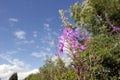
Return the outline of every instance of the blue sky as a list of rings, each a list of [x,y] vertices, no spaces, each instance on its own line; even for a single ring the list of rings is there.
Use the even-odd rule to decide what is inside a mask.
[[[0,44],[0,78],[3,78],[3,80],[7,77],[12,73],[16,71],[16,72],[20,72],[24,74],[26,70],[27,73],[34,71],[38,68],[44,64],[44,60],[46,55],[53,57],[55,56],[55,50],[53,44],[54,40],[58,41],[58,36],[60,35],[61,23],[60,17],[58,11],[60,9],[61,9],[65,10],[66,14],[68,14],[68,10],[70,6],[71,5],[78,1],[76,0],[0,0]],[[24,71],[22,70],[26,69],[25,71]],[[4,75],[1,74],[2,72]],[[7,69],[7,73],[6,71]]]

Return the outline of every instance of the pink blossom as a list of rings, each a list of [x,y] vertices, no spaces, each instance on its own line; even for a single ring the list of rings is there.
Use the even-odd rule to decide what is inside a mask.
[[[64,35],[68,36],[73,33],[71,32],[73,31],[72,28],[66,28],[68,29],[64,29],[63,32]]]
[[[85,45],[81,45],[80,48],[80,50],[84,51],[86,49]]]
[[[61,35],[59,39],[59,44],[58,49],[59,47],[59,53],[63,53],[64,42],[66,38],[66,36],[65,35]]]
[[[77,37],[79,36],[79,31],[78,30],[74,32],[74,36]]]
[[[61,43],[65,43],[64,42],[66,38],[66,36],[65,35],[61,35],[59,38],[59,42]]]
[[[61,43],[59,45],[59,53],[63,53],[63,49],[64,45],[65,44]]]
[[[71,48],[73,49],[77,47],[79,43],[76,39],[75,41],[72,41],[71,44]]]

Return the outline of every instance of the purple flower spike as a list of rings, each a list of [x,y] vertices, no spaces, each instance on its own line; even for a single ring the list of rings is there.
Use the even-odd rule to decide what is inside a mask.
[[[86,49],[85,45],[81,45],[80,48],[80,50],[84,51]]]

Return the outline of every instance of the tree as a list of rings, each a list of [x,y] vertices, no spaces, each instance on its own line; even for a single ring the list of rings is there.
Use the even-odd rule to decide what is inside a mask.
[[[34,80],[32,79],[37,80],[77,80],[77,78],[76,74],[73,69],[72,66],[66,67],[65,67],[64,63],[61,59],[60,56],[56,61],[56,62],[51,61],[51,59],[47,59],[45,63],[42,67],[39,68],[39,73],[33,74],[31,74],[24,79],[25,80]]]
[[[40,74],[38,73],[33,73],[35,74],[31,74],[27,76],[24,80],[40,80]]]
[[[17,73],[13,73],[9,79],[10,80],[18,80],[18,78]]]

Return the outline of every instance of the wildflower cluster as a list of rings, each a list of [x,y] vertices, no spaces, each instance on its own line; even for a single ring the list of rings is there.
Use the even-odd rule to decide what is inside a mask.
[[[63,53],[63,48],[65,47],[65,43],[64,45],[65,41],[67,41],[69,45],[69,49],[72,50],[74,50],[78,48],[82,51],[84,51],[86,48],[84,42],[85,44],[85,41],[89,38],[86,38],[86,33],[85,32],[81,33],[80,32],[80,28],[76,28],[75,30],[71,28],[66,28],[63,30],[63,34],[60,36],[59,41],[59,53]],[[82,43],[79,42],[82,41]]]

